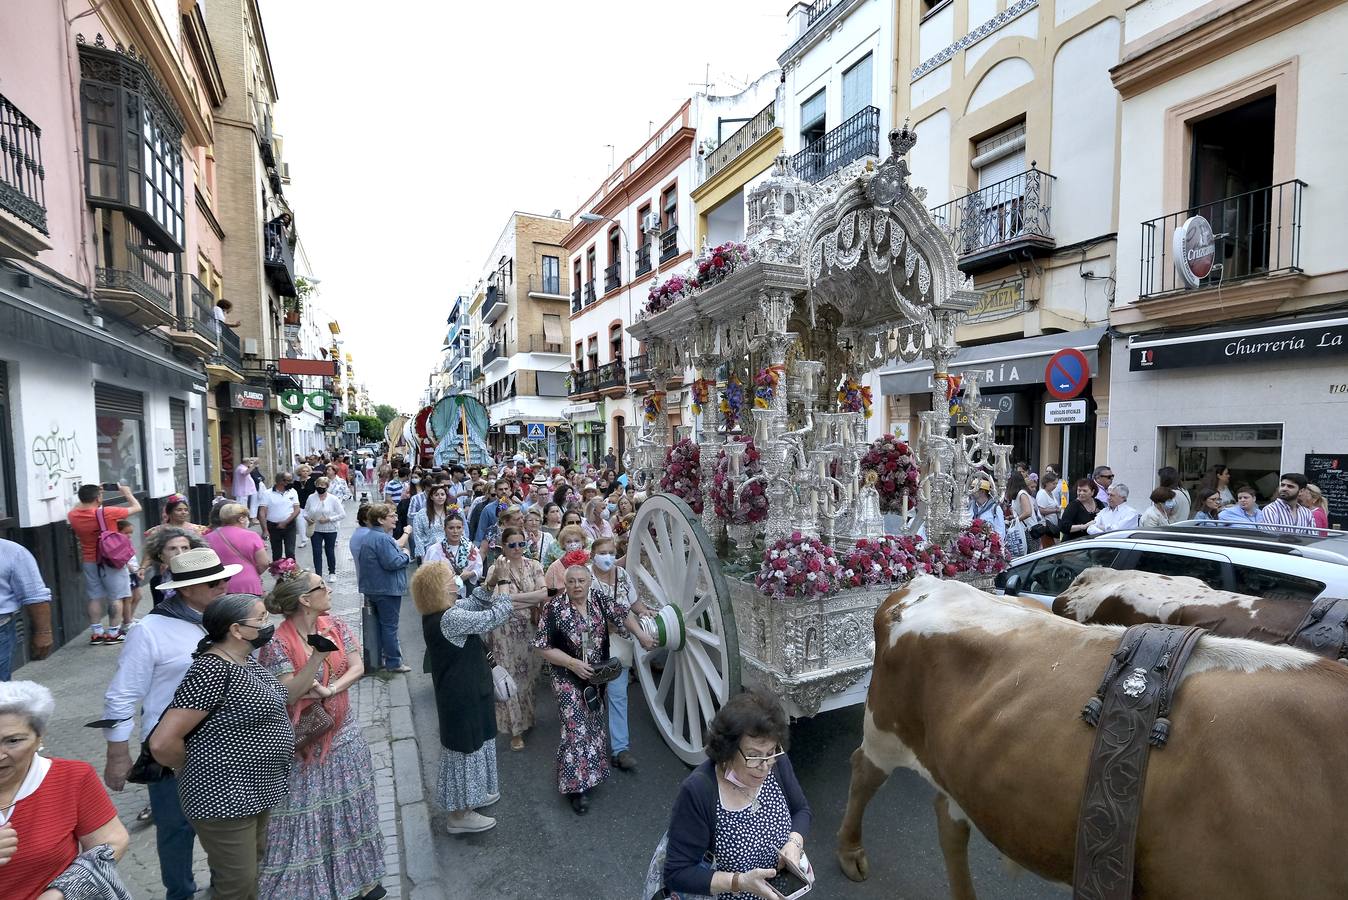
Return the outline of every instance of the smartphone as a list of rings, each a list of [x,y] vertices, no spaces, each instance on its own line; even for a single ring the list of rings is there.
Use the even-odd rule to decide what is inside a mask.
[[[786,900],[795,900],[807,894],[812,888],[812,884],[790,866],[785,864],[779,867],[777,875],[766,882]]]

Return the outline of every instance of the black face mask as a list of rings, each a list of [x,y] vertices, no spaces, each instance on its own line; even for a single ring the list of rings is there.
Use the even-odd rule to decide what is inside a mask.
[[[268,625],[257,629],[257,633],[253,638],[248,639],[248,643],[255,649],[259,649],[272,640],[275,630],[275,626],[269,623]]]
[[[316,487],[316,491],[321,494],[326,493],[329,489],[326,487]]]

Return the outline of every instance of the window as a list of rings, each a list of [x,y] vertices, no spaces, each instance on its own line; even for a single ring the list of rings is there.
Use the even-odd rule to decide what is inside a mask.
[[[611,355],[611,359],[615,361],[620,361],[623,357],[623,327],[620,323],[616,323],[610,326],[610,332],[609,336]]]
[[[142,393],[98,383],[95,386],[95,406],[99,478],[102,483],[123,482],[131,486],[133,492],[139,493],[145,490],[145,469],[143,433],[144,411]]]
[[[595,277],[596,257],[596,248],[592,245],[586,252],[586,283],[593,282]]]
[[[976,171],[978,188],[985,188],[1026,171],[1025,158],[1025,139],[1026,135],[1024,121],[976,142],[972,166]]]
[[[1137,570],[1172,576],[1185,576],[1199,579],[1215,590],[1225,590],[1222,561],[1216,558],[1146,550],[1139,552],[1131,567]]]
[[[573,296],[576,301],[579,301],[583,282],[582,271],[582,261],[578,258],[574,261],[573,274]]]
[[[148,67],[134,58],[102,47],[80,45],[81,107],[84,133],[87,197],[91,205],[121,209],[137,220],[139,225],[170,250],[183,249],[185,204],[182,144],[183,126],[172,104],[160,91]]]
[[[661,202],[663,215],[662,220],[662,227],[666,232],[677,228],[677,193],[675,185],[664,189]]]
[[[1234,590],[1239,593],[1268,599],[1306,601],[1314,601],[1325,589],[1325,583],[1298,576],[1236,565],[1233,569],[1234,575]]]
[[[560,266],[558,257],[544,255],[542,259],[542,293],[560,294]]]
[[[545,345],[544,352],[562,353],[564,341],[561,316],[557,314],[543,314],[543,337]]]
[[[1118,556],[1118,549],[1111,547],[1093,547],[1070,550],[1041,559],[1031,564],[1027,573],[1022,573],[1021,568],[1012,568],[1007,574],[1021,574],[1021,592],[1054,597],[1063,592],[1080,573],[1091,567],[1111,567]]]
[[[871,105],[872,89],[872,56],[868,54],[844,72],[842,78],[842,109],[841,116],[844,121],[867,107]]]
[[[541,397],[568,397],[568,392],[565,373],[558,372],[536,371],[537,395]]]
[[[801,147],[807,147],[813,142],[823,137],[826,130],[825,125],[826,117],[825,110],[826,90],[821,90],[801,104]]]
[[[582,341],[576,341],[574,346],[575,352],[575,363],[577,370],[584,370],[584,350]]]
[[[650,203],[646,203],[639,208],[637,215],[637,220],[638,246],[648,245],[650,241],[650,237],[646,229],[645,223],[652,210]]]
[[[592,370],[599,368],[599,355],[597,335],[591,335],[588,340],[588,368]]]

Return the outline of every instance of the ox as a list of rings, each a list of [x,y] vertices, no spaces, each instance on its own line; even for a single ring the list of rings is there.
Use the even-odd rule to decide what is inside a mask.
[[[895,767],[909,767],[935,787],[938,831],[953,898],[975,898],[966,847],[972,826],[1008,858],[1049,880],[1071,882],[1078,811],[1095,731],[1081,721],[1079,712],[1096,687],[1122,632],[1118,627],[1085,625],[1047,614],[1041,606],[989,595],[962,583],[921,576],[885,600],[875,613],[875,664],[866,703],[862,745],[853,753],[849,801],[838,837],[838,859],[847,877],[861,881],[868,873],[861,826],[865,807]],[[1348,702],[1348,668],[1293,648],[1206,636],[1196,646],[1176,695],[1170,743],[1152,752],[1140,816],[1135,867],[1137,896],[1175,898],[1341,900],[1348,895],[1342,798],[1348,795],[1348,752],[1342,712]]]
[[[1089,624],[1131,625],[1150,622],[1202,627],[1218,635],[1248,639],[1268,643],[1286,643],[1312,605],[1302,600],[1261,598],[1214,589],[1196,578],[1098,567],[1085,570],[1053,601],[1054,614]]]

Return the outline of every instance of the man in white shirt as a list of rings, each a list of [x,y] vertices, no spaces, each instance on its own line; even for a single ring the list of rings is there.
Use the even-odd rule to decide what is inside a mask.
[[[285,472],[278,474],[273,489],[265,490],[260,493],[258,501],[258,518],[262,525],[262,535],[270,541],[273,561],[285,558],[294,558],[297,532],[296,520],[301,510],[296,498],[288,494],[293,479],[291,475]]]
[[[1126,484],[1116,483],[1109,488],[1106,507],[1102,509],[1087,529],[1087,533],[1093,536],[1112,531],[1138,527],[1140,512],[1127,504],[1129,490]]]
[[[450,468],[451,483],[449,487],[450,496],[461,509],[467,508],[472,498],[472,485],[464,468],[456,465]]]
[[[167,597],[128,634],[119,656],[117,670],[105,694],[104,718],[111,725],[103,730],[108,745],[104,781],[111,790],[121,792],[132,766],[129,742],[138,708],[141,712],[140,736],[142,744],[156,725],[192,661],[192,655],[205,632],[200,620],[207,606],[226,592],[228,579],[243,568],[239,565],[223,566],[213,549],[189,549],[170,560],[170,579],[157,586]],[[179,803],[177,778],[172,776],[147,785],[155,825],[160,869],[167,900],[189,900],[197,890],[192,865],[195,834]]]

